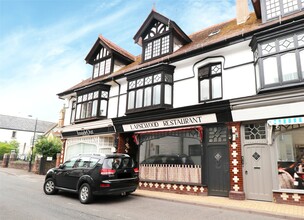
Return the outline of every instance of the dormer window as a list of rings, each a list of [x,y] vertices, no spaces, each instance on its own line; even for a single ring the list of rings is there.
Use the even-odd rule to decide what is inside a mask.
[[[144,51],[144,60],[146,61],[161,56],[170,52],[170,48],[172,48],[170,45],[171,42],[169,28],[168,26],[160,22],[156,22],[149,32],[147,34],[143,41]]]
[[[126,65],[131,64],[135,60],[134,56],[118,46],[100,35],[89,53],[85,59],[88,63],[92,65],[93,67],[92,79],[105,76],[110,74],[115,71],[117,71]]]
[[[144,22],[134,37],[135,42],[142,46],[142,62],[150,61],[154,59],[159,58],[174,52],[184,45],[191,42],[191,40],[180,28],[175,22],[169,19],[153,10],[152,10],[148,17]]]
[[[304,0],[265,0],[263,1],[262,1],[263,21],[264,22],[277,18],[280,16],[284,17],[294,12],[301,11],[304,7]]]
[[[94,60],[96,62],[93,66],[93,78],[95,78],[101,76],[106,75],[111,73],[111,55],[109,51],[105,48],[103,46],[100,50],[100,51],[96,56]]]

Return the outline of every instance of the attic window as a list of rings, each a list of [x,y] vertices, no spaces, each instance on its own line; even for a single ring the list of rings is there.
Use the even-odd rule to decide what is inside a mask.
[[[212,31],[208,36],[210,37],[218,34],[218,32],[219,34],[221,30],[219,29]]]

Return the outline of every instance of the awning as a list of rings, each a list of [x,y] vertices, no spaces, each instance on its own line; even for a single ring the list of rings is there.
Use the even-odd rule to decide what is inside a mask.
[[[134,140],[135,143],[139,145],[145,141],[153,139],[159,138],[170,135],[173,136],[184,135],[182,136],[189,137],[198,137],[202,142],[203,136],[203,128],[200,126],[192,126],[190,127],[186,127],[169,129],[157,130],[147,131],[135,132],[133,136]]]
[[[269,120],[267,121],[268,125],[272,126],[277,125],[285,125],[300,124],[304,123],[304,117],[296,117],[292,118],[287,118],[277,119]]]
[[[268,120],[267,122],[268,138],[268,144],[272,144],[273,138],[272,136],[273,126],[277,126],[284,125],[282,126],[291,125],[304,124],[304,117],[295,117],[291,118],[284,118]]]

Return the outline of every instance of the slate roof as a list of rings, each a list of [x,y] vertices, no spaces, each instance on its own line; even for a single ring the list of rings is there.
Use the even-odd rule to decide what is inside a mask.
[[[19,117],[14,116],[2,115],[0,113],[0,129],[14,130],[19,131],[27,131],[34,132],[35,125],[36,119],[32,119]],[[37,123],[37,125],[36,132],[40,133],[44,133],[57,125],[56,123],[45,121],[38,120]]]
[[[294,19],[304,19],[304,11],[302,11],[279,19],[262,24],[261,19],[257,18],[255,13],[251,13],[249,19],[245,23],[237,25],[236,18],[219,24],[217,24],[192,34],[188,36],[192,41],[179,49],[172,54],[166,55],[157,59],[142,63],[141,60],[141,55],[137,56],[134,62],[111,74],[101,77],[92,79],[91,77],[79,83],[65,91],[56,95],[60,97],[74,92],[74,90],[93,83],[105,81],[122,76],[127,73],[129,73],[161,63],[168,63],[179,60],[188,55],[195,54],[201,54],[211,49],[222,46],[227,45],[237,39],[241,40],[246,37],[251,37],[255,33],[259,31],[268,29],[275,26],[282,24],[286,21]],[[212,36],[209,36],[210,33],[215,31],[220,29],[220,32]]]

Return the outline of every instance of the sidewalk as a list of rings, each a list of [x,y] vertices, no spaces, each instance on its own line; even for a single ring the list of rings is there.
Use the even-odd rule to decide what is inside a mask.
[[[137,190],[131,195],[147,197],[172,201],[206,206],[226,209],[237,210],[246,212],[250,212],[261,213],[272,216],[276,216],[288,219],[304,219],[304,206],[298,206],[282,204],[278,204],[273,202],[265,202],[249,200],[232,200],[228,198],[222,197],[205,196],[187,195],[171,193],[150,191],[146,190]],[[44,175],[39,175],[22,170],[10,168],[4,168],[0,167],[0,172],[9,174],[10,175],[27,176],[31,178],[36,178],[42,181],[44,180]]]
[[[267,202],[248,200],[233,200],[228,198],[222,197],[186,195],[171,193],[150,191],[146,190],[137,190],[133,194],[138,196],[142,196],[179,202],[188,203],[206,206],[220,208],[243,211],[248,212],[261,213],[272,216],[276,216],[288,219],[304,219],[304,206],[298,206],[282,204],[278,204],[273,202]]]

